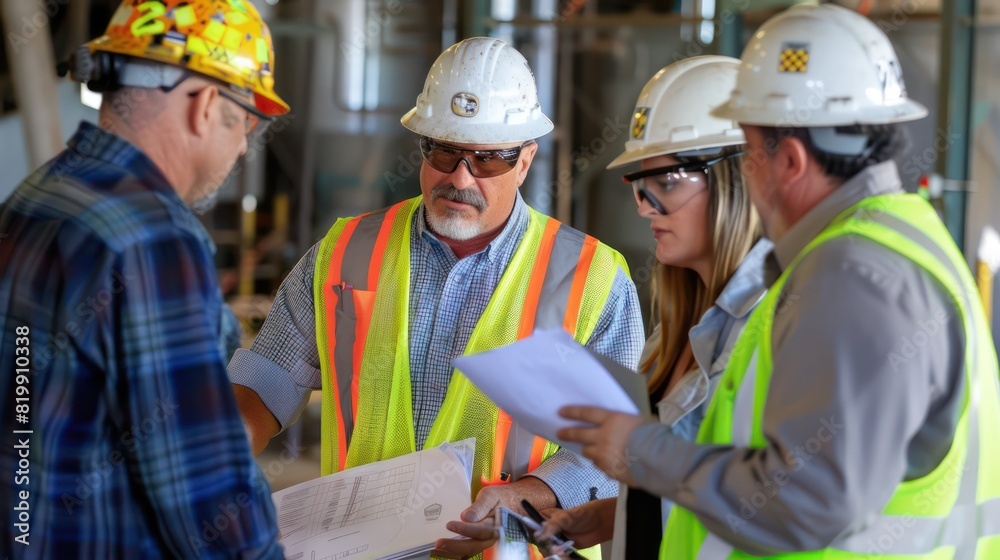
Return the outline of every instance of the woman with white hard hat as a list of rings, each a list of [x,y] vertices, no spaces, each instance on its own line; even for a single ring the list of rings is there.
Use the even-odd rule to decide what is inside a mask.
[[[752,206],[740,172],[744,135],[735,122],[710,116],[711,109],[727,100],[736,81],[739,60],[720,56],[700,56],[674,63],[660,70],[645,86],[636,103],[629,139],[624,152],[607,167],[615,168],[638,162],[640,169],[622,177],[632,188],[640,216],[649,220],[656,241],[653,292],[656,325],[645,347],[639,371],[646,376],[651,402],[662,423],[672,425],[674,432],[693,441],[738,334],[765,289],[760,266],[771,245],[762,239],[758,216]],[[597,500],[570,510],[547,510],[546,535],[562,531],[579,546],[590,546],[614,537],[612,558],[656,558],[670,502],[623,484],[618,499]],[[643,450],[629,450],[630,455],[642,454]]]

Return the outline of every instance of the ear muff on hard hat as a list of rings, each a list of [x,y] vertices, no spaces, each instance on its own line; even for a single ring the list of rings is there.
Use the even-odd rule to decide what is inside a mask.
[[[606,167],[611,169],[648,158],[666,154],[711,149],[744,144],[744,134],[736,122],[712,116],[710,110],[727,99],[736,79],[739,61],[730,57],[710,55],[689,58],[672,64],[660,70],[645,85],[636,102],[624,152]]]
[[[803,5],[790,8],[765,22],[744,49],[735,87],[728,101],[714,110],[713,115],[752,125],[795,128],[834,127],[858,124],[888,124],[916,120],[927,115],[927,108],[907,97],[899,61],[888,38],[873,22],[856,12],[831,4]]]
[[[401,123],[408,129],[422,136],[448,143],[492,145],[524,142],[548,134],[553,128],[553,123],[541,112],[534,78],[526,60],[517,50],[499,39],[478,37],[467,39],[448,48],[436,60],[428,73],[423,90],[418,96],[416,106],[401,118]]]
[[[86,44],[74,54],[69,69],[74,78],[96,91],[109,91],[126,84],[120,83],[122,66],[136,59],[178,67],[215,79],[252,95],[256,109],[263,115],[276,116],[288,113],[290,106],[275,93],[273,71],[274,52],[269,29],[249,0],[124,0],[114,14],[104,35]],[[156,83],[149,87],[162,87]]]

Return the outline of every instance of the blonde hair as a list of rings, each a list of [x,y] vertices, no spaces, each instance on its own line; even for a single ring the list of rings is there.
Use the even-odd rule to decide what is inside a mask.
[[[654,315],[661,328],[656,341],[657,348],[640,364],[640,370],[648,374],[648,386],[651,396],[665,391],[687,345],[690,330],[712,306],[749,251],[762,235],[759,217],[752,205],[740,169],[740,157],[733,157],[710,167],[707,171],[709,190],[708,227],[711,233],[711,240],[713,268],[709,284],[705,285],[694,270],[658,263],[652,282],[652,304]],[[705,158],[687,158],[676,156],[682,163],[694,162]],[[723,154],[737,152],[742,146],[724,148]]]

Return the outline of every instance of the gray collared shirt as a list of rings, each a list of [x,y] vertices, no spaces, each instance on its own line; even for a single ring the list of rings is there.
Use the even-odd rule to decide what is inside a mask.
[[[692,510],[715,535],[746,552],[761,555],[825,548],[865,526],[873,516],[881,512],[900,482],[920,477],[938,465],[950,447],[960,409],[963,381],[964,333],[950,299],[924,270],[899,254],[870,240],[849,236],[820,245],[800,261],[785,286],[773,327],[773,372],[763,420],[768,447],[752,450],[726,445],[700,445],[687,441],[662,424],[647,424],[635,430],[629,441],[630,454],[636,457],[629,471],[645,488]],[[849,180],[804,217],[776,243],[763,268],[769,285],[834,218],[866,197],[902,192],[895,163],[888,162],[870,167]]]

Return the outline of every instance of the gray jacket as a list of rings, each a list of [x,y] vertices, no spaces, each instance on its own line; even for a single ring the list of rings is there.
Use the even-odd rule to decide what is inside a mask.
[[[733,546],[755,555],[819,549],[868,528],[869,520],[881,512],[900,482],[921,477],[936,468],[948,450],[955,432],[963,390],[964,331],[949,298],[926,272],[894,251],[866,239],[850,236],[823,244],[803,259],[787,282],[773,328],[773,372],[762,425],[769,444],[763,450],[692,443],[667,426],[649,423],[635,430],[629,440],[630,450],[642,450],[629,470],[643,488],[666,497],[694,512],[712,533]],[[764,265],[769,285],[836,216],[866,197],[901,192],[897,168],[892,161],[870,167],[850,180],[812,210],[778,242]]]

